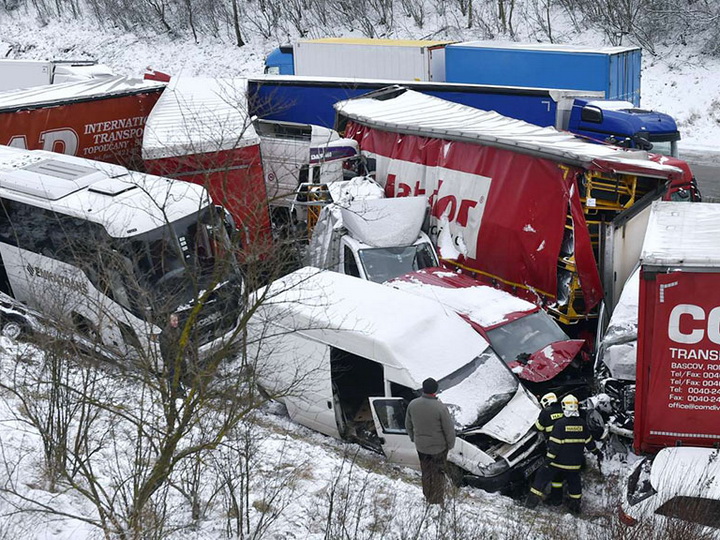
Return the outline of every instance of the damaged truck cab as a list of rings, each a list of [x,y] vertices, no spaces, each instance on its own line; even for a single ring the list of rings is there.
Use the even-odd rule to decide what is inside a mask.
[[[532,427],[540,411],[537,402],[480,335],[455,314],[432,301],[376,283],[306,266],[257,292],[256,311],[249,323],[248,351],[260,386],[273,398],[285,404],[292,420],[330,436],[351,441],[385,454],[390,461],[419,468],[418,454],[404,427],[406,404],[421,393],[421,381],[430,376],[439,380],[441,398],[452,414],[458,435],[456,444],[447,457],[456,478],[487,491],[507,490],[523,482],[542,463],[541,440]]]
[[[422,229],[428,210],[427,197],[385,198],[383,188],[369,177],[356,177],[351,180],[326,184],[332,202],[322,208],[310,239],[308,253],[308,265],[332,270],[359,278],[381,283],[407,273],[438,265],[438,257],[430,238]]]

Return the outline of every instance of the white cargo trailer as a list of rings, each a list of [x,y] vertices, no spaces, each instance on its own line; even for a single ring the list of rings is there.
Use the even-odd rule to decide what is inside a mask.
[[[45,85],[79,81],[113,76],[112,71],[106,66],[98,64],[94,61],[53,61],[31,60],[0,59],[0,91],[6,91]]]
[[[325,38],[312,40],[300,41],[294,44],[293,52],[294,70],[295,75],[349,77],[397,80],[444,81],[445,73],[445,46],[453,42],[443,41],[336,38]]]

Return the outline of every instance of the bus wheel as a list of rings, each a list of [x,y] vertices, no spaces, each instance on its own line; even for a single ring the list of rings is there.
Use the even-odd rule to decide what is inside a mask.
[[[14,340],[20,337],[24,330],[23,326],[18,321],[11,319],[3,321],[0,333],[4,336]]]

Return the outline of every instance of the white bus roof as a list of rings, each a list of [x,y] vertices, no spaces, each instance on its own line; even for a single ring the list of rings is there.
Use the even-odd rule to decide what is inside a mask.
[[[154,107],[147,119],[143,138],[142,153],[143,159],[150,160],[228,150],[260,144],[248,113],[247,100],[247,79],[230,79],[174,77]]]
[[[266,318],[290,330],[303,332],[322,342],[406,372],[417,389],[427,377],[441,379],[466,365],[488,348],[488,343],[454,312],[446,309],[437,302],[383,285],[334,272],[305,267],[272,283],[266,299],[260,309]]]
[[[165,83],[122,77],[105,77],[83,81],[49,85],[36,86],[32,88],[0,92],[0,112],[7,112],[15,110],[50,106],[56,104],[107,98],[120,95],[133,94],[149,91],[158,91],[164,87]]]
[[[30,151],[0,145],[0,197],[22,202],[41,208],[101,224],[111,237],[119,238],[131,236],[152,230],[196,212],[210,203],[204,187],[187,182],[174,181],[158,177],[130,171],[121,166],[38,150]]]
[[[642,266],[703,267],[712,267],[717,268],[720,264],[719,240],[720,236],[720,205],[711,203],[691,203],[660,201],[654,201],[652,208],[640,258]]]
[[[338,102],[334,106],[338,114],[367,126],[383,130],[413,135],[473,143],[496,147],[588,168],[601,162],[604,170],[610,169],[616,172],[627,172],[662,178],[683,174],[679,168],[660,164],[650,160],[644,151],[630,150],[586,142],[568,133],[559,131],[551,127],[541,127],[519,120],[509,118],[492,111],[484,111],[410,90],[389,99],[357,98]]]

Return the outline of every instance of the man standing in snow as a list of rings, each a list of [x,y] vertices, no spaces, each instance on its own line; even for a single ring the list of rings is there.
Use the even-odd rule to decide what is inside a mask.
[[[438,384],[436,380],[431,377],[422,382],[423,395],[415,399],[409,404],[406,415],[405,424],[410,438],[415,444],[421,466],[423,492],[428,504],[444,504],[444,470],[448,451],[454,447],[455,441],[455,431],[453,421],[445,404],[437,398]]]

